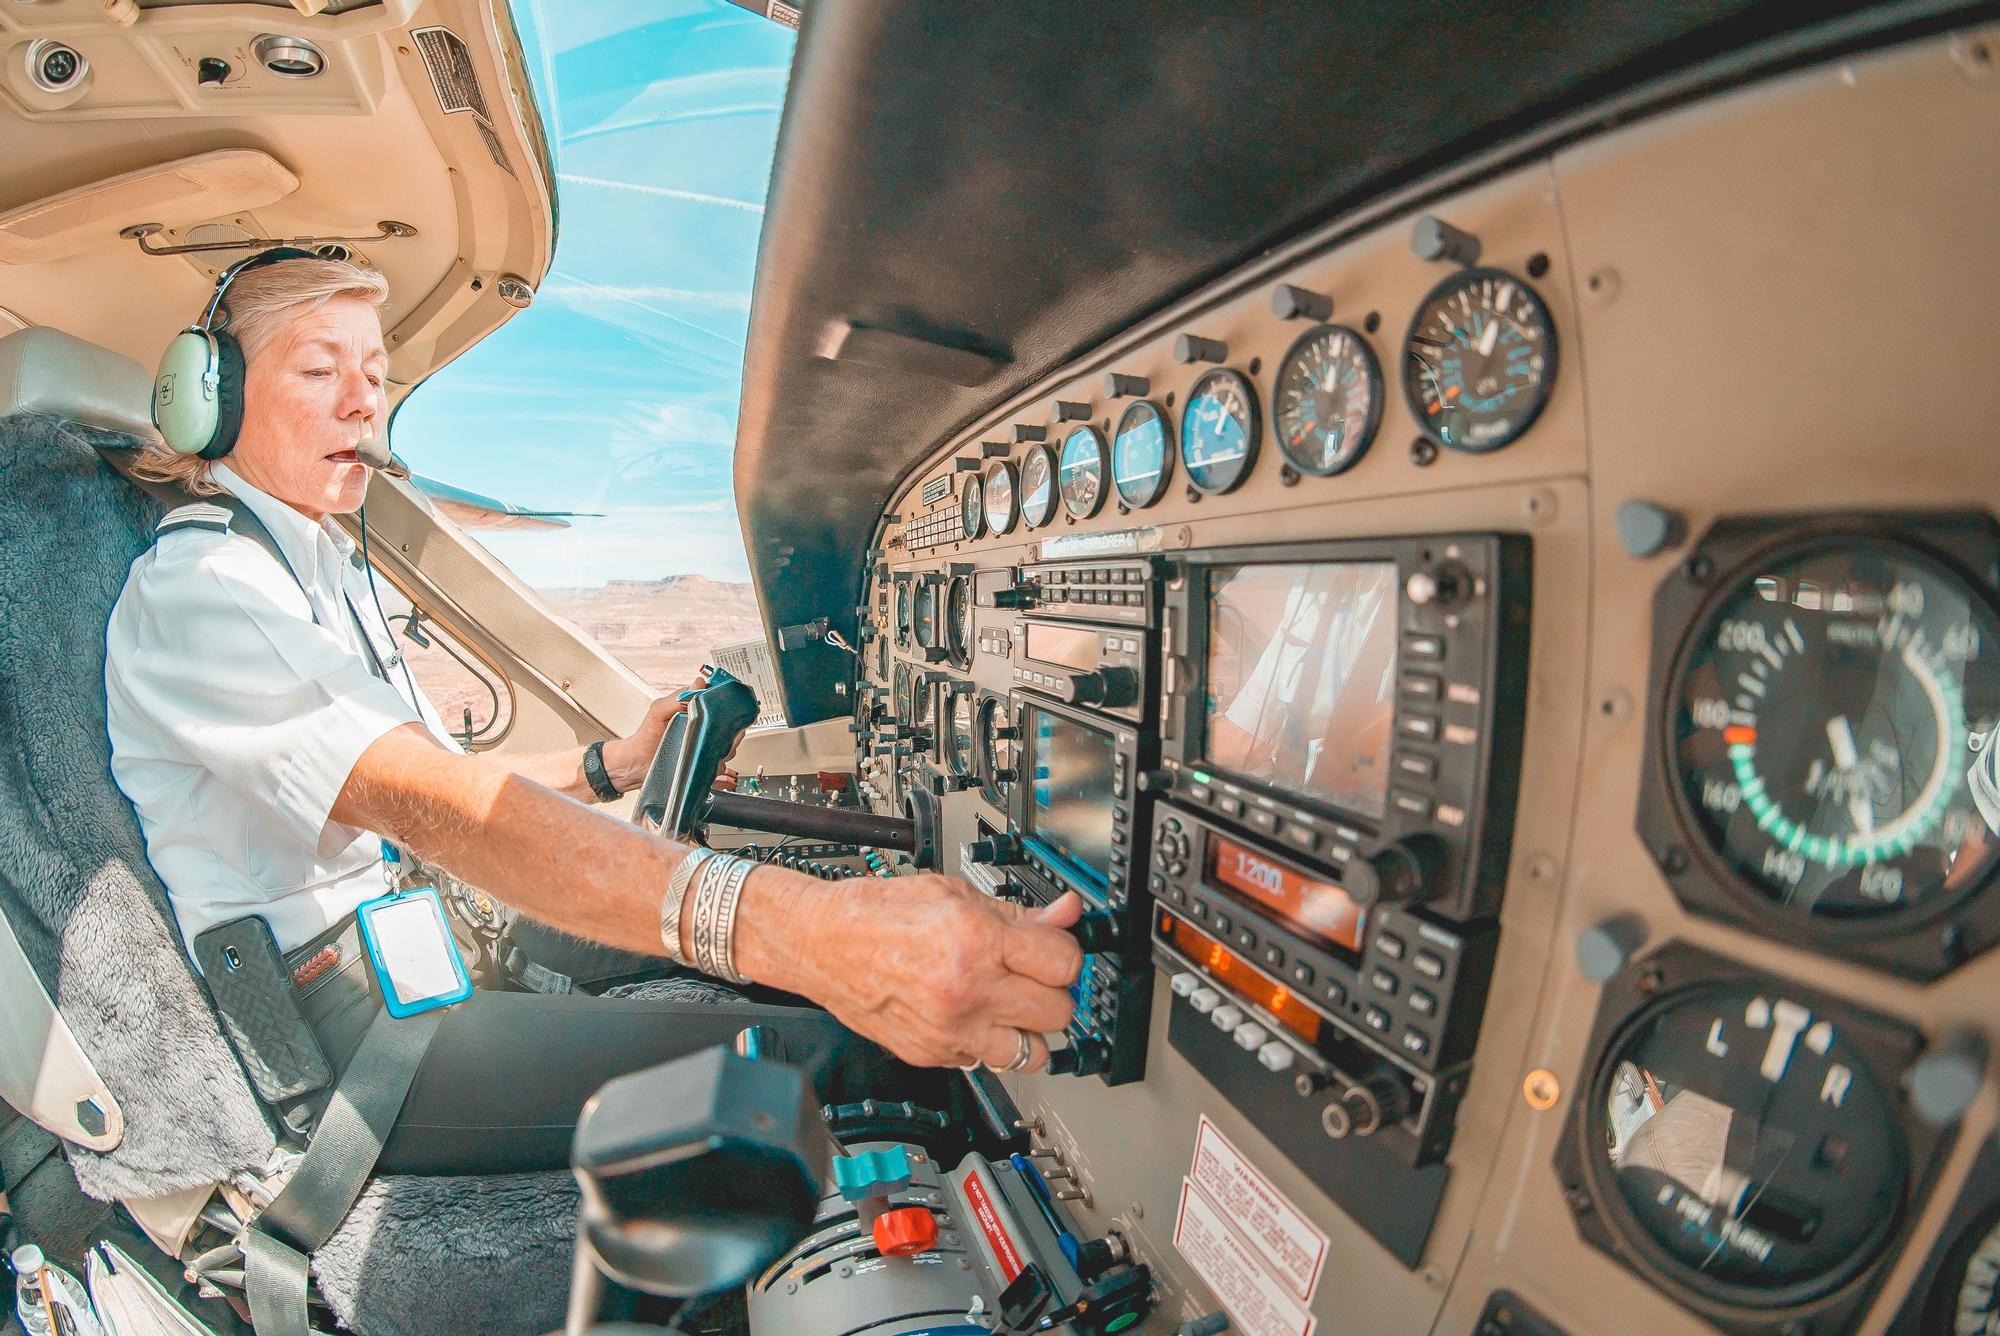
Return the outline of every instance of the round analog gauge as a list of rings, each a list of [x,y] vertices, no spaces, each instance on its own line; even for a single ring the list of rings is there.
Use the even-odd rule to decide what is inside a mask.
[[[948,698],[949,705],[942,723],[944,734],[943,756],[952,774],[963,777],[977,775],[978,762],[976,728],[977,700],[969,684],[950,691]]]
[[[1383,398],[1380,370],[1372,350],[1359,334],[1343,326],[1321,326],[1304,333],[1291,347],[1276,373],[1271,408],[1277,442],[1287,461],[1301,474],[1332,476],[1352,467],[1370,447],[1380,422]]]
[[[962,537],[966,540],[978,539],[984,531],[985,523],[983,488],[981,477],[975,473],[966,478],[960,489],[960,516]]]
[[[1162,496],[1171,477],[1173,457],[1168,448],[1168,425],[1163,412],[1150,402],[1140,401],[1129,405],[1119,419],[1112,444],[1112,478],[1121,500],[1128,508],[1137,509],[1152,505]]]
[[[1557,366],[1556,343],[1548,307],[1524,281],[1500,269],[1470,268],[1453,275],[1435,287],[1420,306],[1407,337],[1404,376],[1405,395],[1423,433],[1438,444],[1469,452],[1495,451],[1522,436],[1548,401]]]
[[[1054,452],[1046,445],[1032,446],[1022,460],[1020,472],[1022,518],[1029,528],[1041,528],[1054,518],[1057,502],[1056,470]]]
[[[912,607],[910,581],[906,578],[898,578],[895,584],[894,607],[895,639],[899,646],[907,647],[910,643]]]
[[[1180,455],[1190,483],[1200,492],[1212,494],[1229,492],[1247,478],[1256,456],[1260,426],[1254,389],[1244,377],[1231,369],[1214,369],[1197,379],[1183,412],[1180,433]]]
[[[988,530],[995,535],[1004,535],[1014,528],[1018,513],[1017,476],[1013,464],[1005,460],[997,460],[988,466],[983,476],[982,492],[985,523]]]
[[[1976,1336],[1993,1336],[2000,1331],[2000,1207],[1979,1216],[1960,1237],[1940,1274],[1940,1279],[1929,1300],[1922,1330]]]
[[[912,668],[908,663],[898,662],[894,668],[892,703],[896,722],[907,725],[914,721],[912,698]]]
[[[930,648],[938,644],[940,581],[936,577],[922,576],[917,579],[912,596],[911,637],[917,647]]]
[[[971,661],[974,637],[974,593],[970,576],[953,576],[946,588],[944,617],[946,641],[945,646],[952,662],[962,668],[968,667]]]
[[[874,676],[886,684],[889,680],[890,670],[889,666],[890,660],[888,639],[886,635],[878,634],[874,638],[875,667]]]
[[[1731,577],[1682,649],[1669,708],[1667,751],[1685,809],[1733,879],[1792,913],[1865,927],[1887,916],[1924,914],[1960,900],[1986,878],[2000,852],[2000,747],[2000,671],[1983,646],[2000,643],[2000,627],[1988,605],[1964,580],[1926,556],[1896,544],[1863,539],[1824,539],[1784,548]]]
[[[976,729],[980,771],[990,797],[998,804],[1004,804],[1011,793],[1016,755],[1015,733],[1005,697],[988,695],[980,699],[977,709]]]
[[[1591,1176],[1607,1188],[1614,1217],[1650,1245],[1641,1250],[1649,1264],[1704,1295],[1760,1307],[1796,1304],[1838,1286],[1871,1261],[1895,1225],[1903,1195],[1905,1156],[1895,1100],[1841,1026],[1761,982],[1701,984],[1670,994],[1624,1026],[1594,1084],[1583,1152],[1602,1158]]]
[[[934,692],[932,683],[926,680],[929,674],[922,670],[913,670],[911,680],[911,723],[920,729],[931,724]]]
[[[1059,470],[1061,496],[1065,509],[1075,518],[1087,518],[1095,515],[1102,505],[1106,493],[1107,449],[1103,436],[1092,426],[1075,427],[1064,439],[1061,450]]]

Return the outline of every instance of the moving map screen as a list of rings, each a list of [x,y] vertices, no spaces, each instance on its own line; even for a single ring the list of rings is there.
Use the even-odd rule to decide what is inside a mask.
[[[1032,783],[1029,818],[1030,834],[1102,882],[1107,881],[1112,841],[1112,793],[1116,759],[1115,740],[1111,735],[1040,710],[1029,710],[1028,718]]]
[[[1372,819],[1385,811],[1397,660],[1397,573],[1391,562],[1217,566],[1209,586],[1205,758],[1219,769]]]

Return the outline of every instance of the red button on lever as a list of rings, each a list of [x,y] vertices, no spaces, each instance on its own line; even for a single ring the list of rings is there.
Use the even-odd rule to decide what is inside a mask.
[[[929,1250],[935,1245],[938,1233],[935,1217],[927,1207],[903,1207],[885,1213],[875,1221],[872,1232],[877,1248],[882,1255],[895,1257],[910,1256]]]

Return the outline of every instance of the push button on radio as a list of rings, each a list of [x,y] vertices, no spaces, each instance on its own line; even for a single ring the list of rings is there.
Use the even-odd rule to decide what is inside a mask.
[[[1377,950],[1384,956],[1393,960],[1402,960],[1406,953],[1406,943],[1401,937],[1389,932],[1381,932],[1376,939]]]
[[[1432,634],[1416,633],[1406,633],[1403,638],[1403,651],[1407,658],[1435,661],[1442,659],[1444,654],[1444,645],[1441,637]]]

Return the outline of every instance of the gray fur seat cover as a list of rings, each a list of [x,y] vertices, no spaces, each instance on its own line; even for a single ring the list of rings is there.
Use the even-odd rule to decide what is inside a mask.
[[[150,868],[136,815],[111,778],[103,680],[106,623],[133,559],[148,547],[162,506],[104,465],[92,448],[132,442],[30,413],[0,417],[0,904],[46,988],[126,1115],[122,1144],[105,1154],[67,1148],[81,1188],[98,1199],[142,1198],[222,1180],[265,1161],[275,1137],[187,961],[162,887]],[[561,1326],[573,1233],[576,1187],[564,1172],[512,1176],[378,1179],[313,1261],[322,1292],[345,1325],[365,1336],[532,1336]]]

